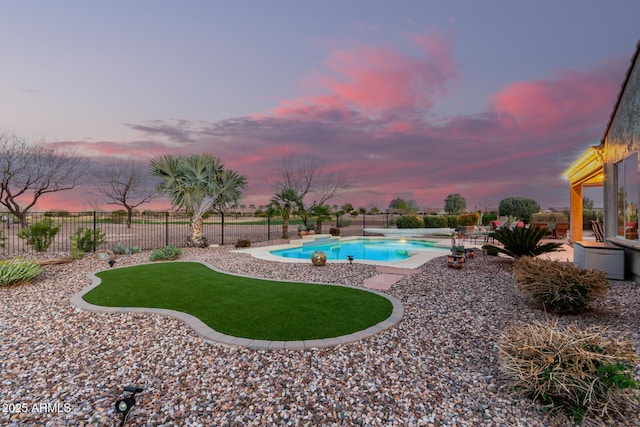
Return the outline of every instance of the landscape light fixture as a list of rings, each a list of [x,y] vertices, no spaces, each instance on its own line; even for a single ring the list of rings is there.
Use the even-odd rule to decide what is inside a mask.
[[[115,406],[116,412],[122,414],[122,420],[120,426],[124,426],[124,425],[132,407],[135,405],[135,394],[143,391],[144,389],[133,386],[125,386],[123,391],[131,393],[128,397],[123,398],[116,401]]]
[[[354,259],[354,256],[352,255],[348,255],[347,257],[350,263],[351,265]]]
[[[111,269],[115,264],[117,262],[114,260],[109,260],[108,263]]]

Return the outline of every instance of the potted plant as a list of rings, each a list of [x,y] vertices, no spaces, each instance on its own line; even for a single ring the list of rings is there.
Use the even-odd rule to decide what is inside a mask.
[[[453,268],[459,269],[463,267],[464,260],[464,256],[452,255],[448,255],[447,259],[448,263],[448,267]]]

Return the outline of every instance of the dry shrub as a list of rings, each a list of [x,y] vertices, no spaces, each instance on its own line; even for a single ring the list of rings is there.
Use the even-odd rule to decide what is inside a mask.
[[[546,324],[535,322],[530,325],[512,328],[499,337],[499,350],[502,371],[509,386],[541,403],[545,409],[554,410],[564,409],[578,423],[594,415],[605,416],[609,411],[619,413],[629,401],[637,401],[639,383],[633,379],[633,365],[638,359],[629,341],[605,338],[606,328],[593,327],[582,330],[576,325],[570,326],[563,330],[557,329],[557,322]]]
[[[578,313],[584,311],[593,300],[606,294],[609,288],[609,283],[604,272],[600,271],[579,269],[570,263],[525,257],[516,260],[514,267],[515,287],[517,292],[533,301],[537,305],[542,306],[545,310],[557,314]]]

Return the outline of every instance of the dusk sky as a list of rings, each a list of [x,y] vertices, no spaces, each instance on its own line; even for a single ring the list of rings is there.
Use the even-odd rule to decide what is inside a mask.
[[[331,170],[348,169],[353,189],[329,204],[350,202],[356,207],[387,207],[392,198],[414,199],[420,207],[442,208],[447,194],[461,193],[470,209],[497,206],[501,199],[514,196],[537,199],[543,209],[569,205],[569,186],[561,174],[584,149],[600,142],[640,35],[640,0],[437,1],[11,1],[0,2],[0,49],[3,63],[0,84],[0,130],[70,149],[83,156],[122,156],[147,160],[162,154],[211,153],[249,180],[243,204],[265,205],[275,190],[266,181],[285,156],[314,155]],[[75,210],[97,205],[98,197],[80,189],[47,198],[39,208]]]

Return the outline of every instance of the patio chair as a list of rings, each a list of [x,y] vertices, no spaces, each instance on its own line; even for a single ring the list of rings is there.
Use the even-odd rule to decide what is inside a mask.
[[[469,240],[475,229],[475,226],[460,226],[457,228],[458,234],[459,232],[459,237],[466,241],[469,237]]]
[[[566,238],[567,236],[567,232],[569,228],[569,223],[556,223],[556,224],[553,230],[553,238]]]
[[[544,229],[546,230],[546,234],[549,234],[551,230],[548,229],[548,225],[545,223],[533,223],[531,226],[535,228]]]
[[[601,223],[597,220],[593,220],[591,221],[592,225],[592,230],[597,242],[604,242],[604,233],[603,224]]]

